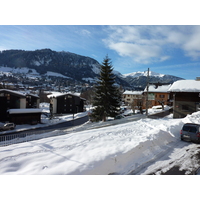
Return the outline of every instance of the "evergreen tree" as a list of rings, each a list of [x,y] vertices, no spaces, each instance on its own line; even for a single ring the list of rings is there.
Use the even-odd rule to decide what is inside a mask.
[[[112,72],[113,70],[111,60],[106,56],[101,65],[101,68],[99,80],[96,87],[95,88],[95,94],[93,106],[95,107],[92,114],[92,118],[96,121],[106,121],[106,117],[114,117],[118,115],[119,114],[121,101],[122,95],[119,90],[117,86],[115,86],[115,77],[113,73]]]

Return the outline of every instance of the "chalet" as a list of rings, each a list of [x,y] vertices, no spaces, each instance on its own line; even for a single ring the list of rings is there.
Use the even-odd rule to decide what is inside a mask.
[[[52,94],[47,96],[50,100],[50,109],[53,114],[59,114],[68,113],[72,113],[72,114],[80,112],[84,112],[84,103],[86,100],[76,95],[69,93],[60,93],[56,94]]]
[[[175,82],[174,82],[168,91],[171,93],[173,100],[173,118],[182,118],[186,116],[187,114],[191,114],[194,112],[198,111],[200,106],[200,81],[192,80],[180,80]]]
[[[168,89],[170,88],[171,84],[167,85],[151,84],[150,86],[149,84],[148,96],[148,100],[149,104],[148,102],[149,107],[151,107],[159,105],[168,105],[169,103],[169,93]],[[146,96],[147,92],[147,86],[144,91],[144,95]]]
[[[33,108],[37,109],[37,117],[33,117],[31,120],[29,120],[29,123],[33,123],[31,122],[34,121],[40,122],[41,110],[37,108],[39,108],[39,97],[36,95],[30,94],[26,94],[19,92],[11,90],[5,89],[1,89],[0,92],[0,121],[8,121],[13,122],[17,124],[20,124],[27,123],[28,115],[34,114],[32,115],[34,116],[35,111]],[[15,114],[16,114],[17,113],[18,115],[17,118]],[[12,115],[15,115],[15,117],[10,116]],[[24,117],[20,117],[21,114]],[[30,110],[25,110],[28,109]],[[14,112],[15,109],[15,113]],[[27,116],[27,120],[26,118]]]
[[[143,93],[143,91],[128,91],[128,90],[124,92],[123,95],[123,100],[125,104],[129,104],[130,105],[133,101],[134,103],[134,100],[142,99]]]

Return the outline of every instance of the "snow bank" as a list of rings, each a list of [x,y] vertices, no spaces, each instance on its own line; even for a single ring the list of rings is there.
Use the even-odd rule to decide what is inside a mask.
[[[54,137],[42,139],[30,142],[23,143],[0,148],[0,164],[1,162],[0,174],[82,174],[110,174],[114,173],[119,174],[126,174],[140,166],[152,160],[159,154],[169,148],[171,142],[176,142],[180,140],[180,130],[183,124],[188,122],[199,123],[200,116],[200,112],[198,112],[181,119],[172,119],[172,117],[168,117],[161,119],[143,119],[129,123],[96,129],[88,130],[84,130],[84,126],[82,126],[84,131],[76,132],[70,134]]]

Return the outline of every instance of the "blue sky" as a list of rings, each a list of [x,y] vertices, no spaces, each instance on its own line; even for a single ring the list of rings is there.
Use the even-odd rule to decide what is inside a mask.
[[[86,56],[92,57],[101,63],[107,54],[111,58],[114,69],[124,74],[139,71],[146,71],[149,67],[151,71],[154,71],[160,73],[173,75],[188,79],[194,79],[198,76],[200,76],[200,26],[194,26],[190,25],[186,26],[152,25],[153,26],[147,25],[115,25],[111,26],[107,25],[0,25],[0,50],[16,49],[33,50],[47,48],[57,51],[67,51]]]

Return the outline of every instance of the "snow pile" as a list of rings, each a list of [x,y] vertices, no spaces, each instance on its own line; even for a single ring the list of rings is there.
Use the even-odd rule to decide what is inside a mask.
[[[147,118],[124,124],[89,130],[84,130],[84,126],[82,126],[82,131],[60,136],[42,139],[34,141],[9,146],[0,148],[0,161],[1,163],[0,174],[108,174],[113,173],[122,174],[126,174],[147,162],[155,158],[159,154],[166,150],[172,142],[176,142],[180,140],[180,130],[183,124],[188,122],[199,123],[200,116],[200,112],[198,112],[181,119],[172,119],[172,117],[168,117],[156,120]]]

